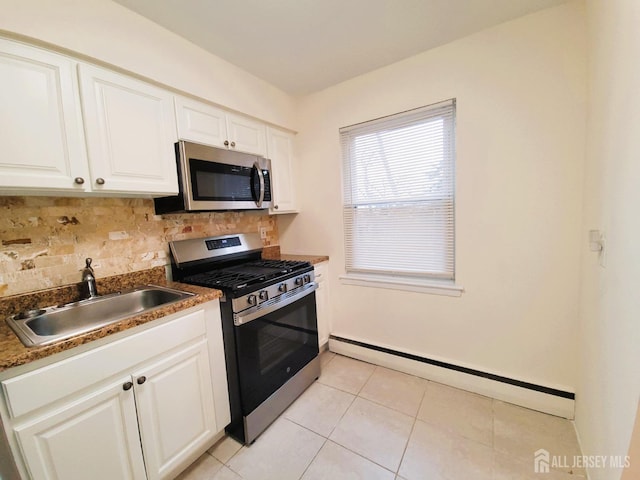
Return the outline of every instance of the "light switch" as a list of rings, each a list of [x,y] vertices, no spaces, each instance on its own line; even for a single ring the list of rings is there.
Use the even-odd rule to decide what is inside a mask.
[[[589,247],[590,251],[594,252],[598,252],[599,262],[600,266],[604,268],[606,265],[606,253],[605,249],[606,245],[606,239],[604,233],[598,230],[589,230]]]
[[[589,246],[590,250],[594,252],[598,252],[602,251],[603,247],[601,231],[597,230],[589,230]]]

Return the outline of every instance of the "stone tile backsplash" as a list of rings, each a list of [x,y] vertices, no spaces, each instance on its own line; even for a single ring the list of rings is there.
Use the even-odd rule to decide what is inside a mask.
[[[169,264],[168,241],[236,233],[260,232],[260,227],[266,227],[267,238],[263,240],[264,246],[278,245],[277,220],[263,211],[215,212],[155,216],[153,202],[149,199],[108,198],[18,197],[0,196],[0,297],[75,283],[79,281],[85,258],[91,256],[97,278],[152,268]]]

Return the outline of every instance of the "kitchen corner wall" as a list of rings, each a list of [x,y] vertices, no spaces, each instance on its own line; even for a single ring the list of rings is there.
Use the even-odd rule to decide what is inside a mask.
[[[640,399],[640,322],[637,315],[640,310],[640,223],[637,218],[640,201],[640,137],[638,133],[640,120],[640,66],[636,59],[640,56],[640,2],[632,0],[588,0],[587,5],[589,52],[589,100],[584,208],[585,247],[587,230],[599,229],[605,237],[603,254],[583,248],[580,322],[582,370],[577,392],[576,424],[584,455],[627,455]],[[591,480],[618,480],[623,469],[592,468],[589,473]],[[622,478],[637,479],[629,468]],[[637,456],[630,460],[637,468],[640,460]]]
[[[587,86],[586,79],[586,36],[584,4],[578,0],[513,20],[369,73],[300,99],[297,142],[300,215],[279,217],[280,247],[288,253],[320,252],[331,257],[329,277],[333,334],[535,383],[568,390],[576,389],[578,370],[578,320],[580,249],[586,240],[581,224]],[[456,282],[466,290],[459,298],[341,284],[339,277],[344,271],[344,247],[342,219],[339,128],[456,97],[457,101],[456,150]]]
[[[153,202],[149,199],[105,198],[0,197],[0,297],[79,282],[86,257],[92,257],[97,278],[170,264],[168,241],[228,234],[259,232],[261,227],[266,227],[267,237],[263,241],[264,246],[278,245],[278,232],[275,218],[261,211],[191,213],[155,216]]]

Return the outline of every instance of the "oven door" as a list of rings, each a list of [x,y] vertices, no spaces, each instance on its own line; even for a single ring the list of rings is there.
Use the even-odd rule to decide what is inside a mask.
[[[315,288],[309,288],[307,293],[293,302],[275,310],[267,309],[267,313],[235,327],[235,335],[239,382],[243,414],[248,415],[265,400],[319,354],[316,311]]]

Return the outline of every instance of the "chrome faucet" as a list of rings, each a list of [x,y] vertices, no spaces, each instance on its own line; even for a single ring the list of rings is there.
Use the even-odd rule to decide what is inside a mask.
[[[83,293],[83,299],[87,299],[94,298],[98,296],[96,285],[96,281],[94,271],[91,266],[92,260],[91,258],[85,258],[86,265],[82,272]]]

